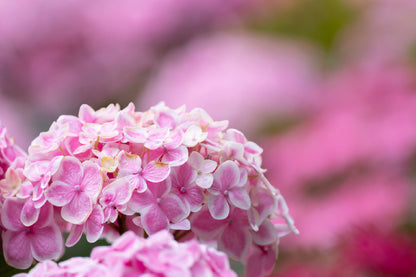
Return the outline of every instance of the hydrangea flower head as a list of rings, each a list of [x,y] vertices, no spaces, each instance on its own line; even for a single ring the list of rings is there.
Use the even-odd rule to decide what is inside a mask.
[[[164,230],[148,238],[147,240],[137,237],[133,232],[129,231],[116,240],[112,246],[104,246],[94,248],[90,258],[72,258],[57,264],[50,261],[43,262],[36,265],[28,274],[20,274],[15,277],[56,276],[154,276],[168,277],[179,276],[189,277],[210,276],[235,277],[237,276],[230,268],[228,260],[225,254],[204,245],[200,245],[194,240],[181,243],[176,242],[168,231]]]
[[[62,237],[57,231],[70,233],[65,244],[69,246],[76,244],[84,232],[89,242],[94,242],[101,237],[111,240],[129,230],[140,236],[153,236],[164,230],[173,234],[176,240],[193,237],[204,243],[215,243],[219,249],[234,259],[245,262],[252,257],[264,257],[265,261],[249,270],[266,276],[273,267],[279,238],[291,232],[297,232],[284,201],[278,190],[268,182],[261,167],[261,147],[248,140],[239,130],[227,129],[227,121],[215,121],[202,109],[187,111],[184,106],[173,110],[161,103],[144,112],[136,112],[133,103],[122,109],[117,104],[95,111],[87,105],[82,105],[78,117],[62,115],[50,128],[33,141],[23,163],[12,164],[9,170],[14,170],[19,180],[18,192],[13,195],[7,195],[2,205],[7,207],[12,203],[19,203],[19,209],[14,209],[19,215],[10,225],[7,216],[1,221],[5,230],[2,235],[4,244],[3,250],[6,254],[13,250],[8,246],[10,233],[29,229],[36,230],[47,227],[51,235],[48,248],[54,253],[29,253],[20,267],[29,267],[32,256],[38,260],[44,257],[57,258],[60,253]],[[159,269],[173,270],[178,273],[187,271],[180,266],[167,263],[158,265]],[[178,259],[175,255],[154,253],[161,261]],[[54,213],[54,219],[45,223],[41,216],[46,210]],[[146,262],[147,257],[142,259],[143,266],[156,270],[153,265]],[[205,272],[204,266],[197,265],[193,270],[201,273]],[[71,262],[84,267],[85,260]],[[101,273],[101,267],[94,264],[93,269]],[[184,253],[182,259],[189,261],[193,260]],[[197,246],[189,245],[189,252]],[[152,250],[143,250],[148,256]],[[136,249],[146,248],[146,243]]]

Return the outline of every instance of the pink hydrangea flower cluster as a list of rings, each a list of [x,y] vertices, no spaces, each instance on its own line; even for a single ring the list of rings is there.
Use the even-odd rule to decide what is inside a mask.
[[[15,277],[56,276],[56,277],[85,276],[164,276],[168,277],[173,276],[212,276],[233,277],[237,276],[230,268],[228,259],[226,255],[212,248],[200,244],[195,240],[179,243],[174,240],[172,235],[168,231],[164,230],[153,235],[147,239],[140,238],[131,231],[124,234],[115,241],[112,246],[103,246],[94,248],[90,258],[82,257],[77,257],[61,262],[58,264],[52,261],[46,261],[38,264],[28,273],[16,274]]]
[[[47,132],[41,133],[31,144],[24,162],[18,163],[8,169],[4,183],[15,182],[16,190],[3,192],[1,216],[4,257],[9,264],[18,268],[28,268],[32,263],[34,258],[39,261],[58,258],[63,250],[62,232],[70,232],[65,244],[71,246],[77,243],[83,233],[91,244],[102,237],[112,240],[129,229],[141,236],[152,235],[162,230],[170,230],[177,240],[195,237],[204,243],[214,244],[232,258],[244,262],[253,258],[259,262],[247,264],[247,276],[263,276],[272,270],[275,262],[279,238],[291,232],[297,232],[289,215],[287,206],[279,191],[268,182],[261,167],[261,147],[247,139],[239,130],[227,129],[228,121],[214,121],[203,109],[194,109],[188,112],[182,107],[173,110],[161,103],[144,112],[136,112],[133,103],[122,109],[116,104],[96,111],[86,105],[81,106],[78,117],[66,115],[60,116]],[[17,176],[15,180],[10,177],[10,172]]]

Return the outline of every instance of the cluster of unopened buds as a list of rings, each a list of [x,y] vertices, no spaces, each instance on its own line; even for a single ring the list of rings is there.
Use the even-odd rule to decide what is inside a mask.
[[[57,266],[48,260],[60,258],[64,250],[64,244],[68,247],[75,245],[84,233],[88,242],[93,243],[102,238],[117,242],[130,240],[133,233],[138,237],[158,236],[162,238],[170,238],[158,232],[166,230],[179,242],[197,239],[200,243],[213,246],[231,258],[246,264],[246,276],[265,276],[273,269],[276,258],[279,238],[292,232],[297,232],[289,215],[286,203],[276,188],[268,182],[261,167],[261,148],[235,129],[227,129],[228,121],[214,121],[203,109],[195,109],[188,112],[184,108],[170,109],[162,103],[144,112],[136,112],[133,103],[121,110],[117,104],[95,111],[87,105],[81,106],[78,117],[66,115],[60,116],[47,132],[42,133],[31,143],[27,154],[15,145],[2,127],[0,141],[1,230],[4,258],[9,265],[21,269],[29,268],[35,260],[48,262],[35,268]],[[102,250],[96,250],[91,261],[101,261]],[[185,244],[177,254],[183,257],[185,249],[193,249],[192,244]],[[128,238],[115,240],[128,231]],[[134,244],[147,244],[142,240],[136,240]],[[68,233],[67,239],[63,242],[63,233]],[[69,262],[83,264],[85,260]],[[172,256],[174,251],[170,250],[168,256]],[[149,252],[149,259],[155,257]],[[256,263],[246,263],[254,259]]]

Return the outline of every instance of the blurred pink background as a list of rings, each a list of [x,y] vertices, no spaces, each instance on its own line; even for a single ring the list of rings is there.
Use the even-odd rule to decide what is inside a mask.
[[[109,1],[0,0],[0,120],[22,148],[26,149],[39,132],[44,131],[61,114],[77,114],[80,105],[86,103],[96,108],[115,102],[124,106],[133,101],[141,111],[161,101],[175,108],[184,104],[189,108],[202,107],[216,120],[229,119],[231,127],[239,129],[264,148],[263,165],[272,184],[282,190],[301,235],[282,238],[279,258],[273,276],[416,276],[416,74],[416,31],[414,24],[416,1],[410,0],[265,0],[193,1],[189,0]]]

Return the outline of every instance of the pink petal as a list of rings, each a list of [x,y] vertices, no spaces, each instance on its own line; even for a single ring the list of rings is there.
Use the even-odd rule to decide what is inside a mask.
[[[246,188],[239,188],[237,187],[230,190],[228,195],[230,201],[234,206],[244,210],[248,210],[250,208],[251,204],[251,202],[246,190],[244,189]]]
[[[174,223],[181,221],[187,217],[189,215],[190,211],[183,203],[179,197],[173,194],[172,194],[165,196],[159,204],[160,207],[166,215],[169,220]]]
[[[278,236],[277,238],[277,233],[276,229],[271,221],[267,219],[263,223],[263,224],[259,226],[259,230],[257,232],[253,232],[252,234],[253,240],[256,244],[261,245],[268,245],[277,242]]]
[[[234,259],[241,260],[245,255],[252,243],[251,237],[249,232],[239,226],[235,226],[231,225],[224,230],[218,241],[218,249],[225,251],[230,257]]]
[[[4,257],[7,263],[12,266],[19,269],[25,269],[31,266],[33,261],[33,257],[31,251],[30,244],[30,240],[29,240],[26,232],[21,232],[5,231],[2,236],[3,242],[3,249]]]
[[[147,180],[153,182],[160,182],[164,180],[169,176],[170,172],[170,167],[168,163],[164,163],[157,161],[153,161],[149,163],[148,163],[144,169],[143,170],[143,177]]]
[[[121,205],[125,204],[129,201],[131,197],[133,192],[133,188],[127,178],[121,178],[117,179],[108,185],[103,189],[101,197],[105,197],[108,193],[109,194],[114,196],[114,204]]]
[[[123,176],[128,174],[135,173],[140,171],[142,166],[142,162],[140,156],[130,154],[124,151],[121,151],[118,155],[119,166],[120,170],[119,174]]]
[[[254,231],[258,231],[259,227],[259,219],[260,217],[258,212],[253,207],[247,211],[248,217],[249,222],[251,227]]]
[[[195,186],[191,186],[186,188],[185,200],[190,204],[190,208],[192,212],[196,212],[201,208],[203,203],[204,203],[205,197],[205,196],[202,189],[199,187]]]
[[[74,155],[78,155],[84,153],[88,153],[87,151],[91,150],[93,149],[93,145],[89,144],[83,144],[81,145],[76,147],[72,152]],[[73,147],[73,145],[69,145],[72,147]]]
[[[235,162],[228,160],[221,164],[217,169],[214,174],[214,182],[213,187],[216,186],[216,182],[222,190],[225,190],[238,184],[240,177],[240,171],[238,167]]]
[[[104,222],[109,222],[114,223],[116,220],[118,216],[118,210],[117,210],[110,206],[103,208]]]
[[[214,219],[220,220],[224,219],[229,215],[230,209],[230,208],[224,196],[220,194],[218,195],[214,195],[210,194],[208,197],[208,207],[211,214]]]
[[[206,132],[202,132],[201,128],[199,126],[193,125],[188,128],[183,136],[183,139],[182,144],[186,146],[187,147],[195,147],[198,143],[202,142],[207,139],[208,133]]]
[[[251,198],[252,206],[249,212],[249,218],[251,226],[259,226],[269,215],[273,214],[277,207],[277,202],[276,198],[269,192],[265,189],[261,189],[254,193],[254,192],[250,194]]]
[[[226,220],[215,220],[211,215],[209,211],[206,207],[202,208],[198,213],[193,214],[191,217],[191,227],[195,234],[203,240],[210,240],[216,238],[223,230],[226,225]]]
[[[144,143],[146,140],[147,136],[147,132],[145,128],[141,127],[125,127],[123,130],[124,137],[130,142],[139,143]]]
[[[145,147],[149,149],[154,150],[162,146],[163,145],[163,141],[165,140],[169,133],[169,130],[166,128],[157,128],[159,129],[154,129],[150,131],[147,139],[145,143],[144,144]]]
[[[244,135],[241,131],[231,128],[229,129],[228,129],[226,133],[227,137],[229,137],[236,142],[243,144],[245,144],[246,140],[245,136]]]
[[[193,151],[190,155],[188,161],[191,166],[195,169],[200,170],[203,164],[204,158],[201,154],[195,151]]]
[[[176,177],[176,178],[179,184],[184,185],[190,184],[194,182],[197,176],[197,172],[187,163],[175,169]]]
[[[257,261],[254,263],[249,261],[246,266],[246,277],[250,277],[267,276],[272,272],[275,265],[277,253],[277,248],[273,248],[267,251],[266,252],[257,247],[253,247],[253,253],[251,253],[247,260],[250,261]]]
[[[163,127],[167,128],[172,129],[174,128],[176,124],[175,120],[173,116],[169,114],[164,112],[160,112],[156,120],[156,122],[159,126],[163,128]]]
[[[84,222],[89,216],[92,210],[92,203],[91,199],[85,194],[83,193],[79,193],[74,196],[74,197],[70,203],[62,208],[61,210],[61,214],[62,218],[71,223],[76,224],[80,224]]]
[[[172,166],[178,166],[184,164],[188,159],[188,148],[182,145],[177,148],[173,149],[169,149],[163,156],[161,161],[167,163],[168,163]]]
[[[95,121],[95,112],[90,106],[86,104],[82,104],[79,110],[79,118],[86,123],[91,123]]]
[[[46,191],[42,187],[40,183],[38,183],[38,184],[34,186],[33,191],[32,199],[37,202],[37,200],[42,199],[40,198],[45,197],[44,191]]]
[[[63,239],[60,231],[56,224],[43,228],[34,230],[34,234],[30,238],[32,252],[35,259],[39,261],[55,259],[59,258],[63,251]]]
[[[213,178],[212,174],[202,174],[198,175],[195,181],[196,184],[200,187],[206,189],[210,188],[213,183]]]
[[[30,181],[35,182],[40,180],[43,173],[45,173],[47,168],[49,164],[49,161],[45,161],[47,160],[43,161],[42,161],[31,163],[27,166],[24,169],[23,173]]]
[[[208,160],[204,160],[201,167],[200,166],[200,171],[203,173],[212,173],[215,169],[217,166],[217,162],[212,160],[206,159]]]
[[[248,175],[247,170],[243,169],[244,168],[239,168],[240,172],[240,176],[239,181],[236,185],[236,187],[244,187],[247,182],[248,178]]]
[[[88,242],[93,243],[97,241],[100,237],[103,231],[104,227],[103,222],[104,222],[104,218],[103,211],[97,206],[95,206],[90,216],[85,224],[85,228],[86,236]]]
[[[46,204],[39,208],[40,209],[37,221],[36,222],[33,226],[35,228],[39,229],[51,224],[51,220],[52,222],[54,220],[53,216],[54,216],[53,206],[51,204],[47,203],[44,203]]]
[[[187,219],[185,219],[181,221],[180,222],[171,224],[169,225],[169,229],[178,230],[189,230],[191,229],[191,225],[189,220]]]
[[[142,212],[141,219],[142,225],[146,232],[150,235],[164,229],[167,229],[169,225],[169,221],[168,219],[162,210],[156,205],[155,205],[153,206],[152,206],[143,213]]]
[[[40,209],[35,208],[34,201],[33,203],[32,199],[27,199],[26,202],[23,207],[20,218],[21,222],[26,226],[30,226],[32,225],[38,220]]]
[[[85,193],[94,201],[97,199],[102,187],[103,182],[103,178],[97,165],[91,162],[86,162],[83,164],[84,168],[84,172],[81,184],[80,186]]]
[[[83,224],[79,225],[77,225],[73,224],[70,231],[65,243],[65,246],[70,247],[74,246],[80,239],[82,236],[84,226]]]
[[[129,182],[133,190],[135,190],[140,193],[144,192],[147,188],[147,184],[145,180],[142,176],[138,175],[130,175],[125,177]]]
[[[155,198],[161,198],[169,193],[171,189],[171,183],[169,179],[167,179],[159,183],[149,183],[148,185],[148,189],[151,191]]]
[[[246,152],[251,154],[258,155],[262,153],[263,151],[263,150],[260,146],[253,142],[247,142],[245,145],[245,150]]]
[[[53,181],[58,180],[69,185],[73,186],[78,185],[81,183],[81,179],[83,174],[83,170],[81,164],[79,160],[73,157],[69,156],[63,158],[60,164],[59,168],[53,177]]]
[[[66,205],[72,200],[75,195],[75,191],[73,186],[68,185],[68,184],[61,181],[54,181],[51,185],[45,192],[47,200],[53,205],[56,206],[61,207]]]
[[[25,227],[21,221],[20,218],[21,212],[25,203],[24,199],[11,198],[7,198],[4,203],[1,209],[1,220],[3,227],[11,231],[19,231],[25,229]]]
[[[130,200],[128,204],[129,208],[130,208],[136,212],[137,212],[141,213],[142,211],[155,204],[155,199],[151,191],[147,190],[145,192],[141,193],[134,191]]]

